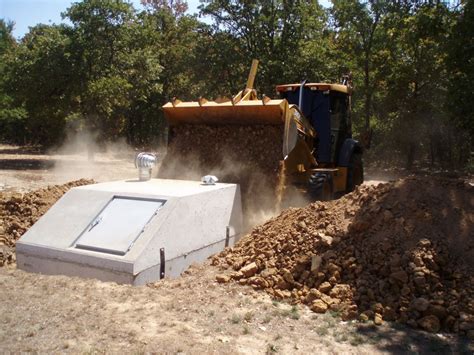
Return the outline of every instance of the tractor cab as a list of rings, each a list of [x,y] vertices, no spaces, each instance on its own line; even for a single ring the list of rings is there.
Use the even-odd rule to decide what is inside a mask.
[[[316,148],[314,154],[319,165],[330,166],[334,166],[339,165],[339,159],[344,142],[352,137],[350,110],[350,102],[351,90],[350,86],[342,84],[312,83],[303,83],[301,84],[290,84],[277,86],[277,90],[282,98],[286,99],[291,104],[298,105],[301,111],[315,129],[317,133],[314,146]]]
[[[350,113],[352,88],[349,83],[349,77],[345,77],[341,84],[317,83],[308,83],[280,85],[276,88],[282,99],[286,99],[290,105],[296,105],[315,130],[315,134],[312,153],[317,163],[317,167],[313,169],[309,180],[310,192],[316,199],[330,199],[333,195],[352,191],[355,187],[363,182],[362,146],[352,138],[352,126]]]

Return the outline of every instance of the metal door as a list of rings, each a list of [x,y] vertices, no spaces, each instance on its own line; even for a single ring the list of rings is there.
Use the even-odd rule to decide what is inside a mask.
[[[75,248],[100,252],[118,255],[125,255],[143,231],[147,224],[166,201],[115,196],[89,225],[87,229],[80,235],[75,244]]]

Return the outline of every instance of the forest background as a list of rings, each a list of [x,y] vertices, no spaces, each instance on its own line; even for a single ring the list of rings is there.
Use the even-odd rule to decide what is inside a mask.
[[[255,86],[259,93],[276,98],[275,84],[297,83],[305,79],[312,82],[339,82],[343,75],[351,73],[355,89],[352,102],[354,134],[361,139],[372,138],[367,157],[373,162],[412,169],[418,166],[474,171],[474,0],[457,2],[416,0],[380,1],[332,0],[330,7],[323,7],[318,1],[282,0],[201,0],[200,13],[206,20],[197,15],[188,15],[186,2],[179,0],[142,0],[144,7],[138,10],[125,0],[85,0],[72,4],[62,15],[68,23],[33,26],[20,40],[11,35],[15,24],[0,18],[0,142],[49,148],[59,146],[70,132],[95,132],[97,141],[103,142],[124,139],[134,147],[157,147],[165,143],[167,130],[161,106],[174,97],[185,100],[201,98],[230,97],[244,86],[252,58],[261,60]]]

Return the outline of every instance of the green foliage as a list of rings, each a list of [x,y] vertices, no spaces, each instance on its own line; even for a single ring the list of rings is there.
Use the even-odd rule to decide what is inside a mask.
[[[437,160],[452,162],[453,145],[449,145],[449,136],[456,135],[447,121],[448,114],[445,109],[448,81],[446,49],[455,20],[455,11],[440,3],[419,1],[402,2],[334,0],[332,10],[337,36],[336,44],[355,55],[347,60],[352,67],[356,89],[354,111],[356,131],[366,131],[374,128],[374,143],[375,155],[392,163],[396,160],[403,160],[406,167],[411,168],[416,160],[428,158],[433,165]],[[390,156],[382,156],[388,152]]]
[[[243,87],[250,63],[249,59],[240,48],[240,40],[229,33],[210,28],[204,28],[201,33],[201,44],[196,49],[196,66],[198,75],[194,75],[198,84],[199,96],[212,97],[231,97],[239,91]]]
[[[174,97],[184,100],[194,100],[201,96],[211,98],[230,97],[243,88],[252,58],[261,60],[255,86],[260,92],[274,97],[274,85],[304,80],[336,82],[344,74],[351,72],[354,80],[353,120],[356,133],[374,130],[373,151],[368,155],[377,155],[388,162],[399,161],[410,167],[417,161],[424,160],[436,164],[467,164],[474,142],[474,109],[472,101],[474,2],[470,0],[455,9],[440,2],[413,1],[333,0],[331,9],[325,9],[316,1],[252,0],[202,0],[200,10],[212,23],[201,22],[198,17],[186,14],[186,1],[142,0],[145,9],[138,13],[127,0],[83,0],[72,4],[63,15],[72,25],[37,25],[18,44],[11,34],[13,24],[0,20],[0,140],[49,145],[60,143],[66,128],[89,129],[100,132],[100,141],[125,137],[130,144],[144,146],[159,143],[167,131],[161,106]]]
[[[0,55],[3,55],[12,49],[15,45],[15,41],[12,35],[12,32],[14,27],[14,23],[10,22],[6,23],[4,19],[0,19]]]
[[[16,43],[12,35],[12,31],[14,26],[13,22],[7,23],[2,19],[0,19],[0,79],[0,105],[0,139],[4,141],[9,141],[17,143],[21,141],[19,136],[19,140],[15,142],[11,139],[18,131],[18,136],[22,135],[22,129],[26,116],[26,112],[23,107],[15,105],[6,82],[7,69],[8,65],[6,59],[15,48]]]
[[[211,17],[215,22],[214,32],[223,34],[219,39],[226,39],[240,55],[228,59],[235,69],[240,64],[244,64],[239,71],[246,72],[253,57],[260,60],[259,74],[256,84],[260,91],[270,94],[274,92],[274,86],[277,80],[281,83],[290,82],[298,82],[310,76],[315,79],[326,78],[329,72],[325,55],[329,47],[324,31],[326,25],[325,14],[321,6],[316,2],[292,2],[263,0],[248,2],[244,2],[229,0],[206,0],[201,7],[202,13]]]
[[[392,40],[390,44],[386,59],[388,64],[384,70],[384,77],[380,77],[380,86],[390,88],[383,95],[379,95],[380,108],[377,117],[387,117],[391,123],[391,129],[384,131],[392,136],[392,141],[404,158],[407,167],[411,168],[416,157],[424,152],[429,153],[432,164],[434,160],[434,151],[439,146],[445,145],[442,138],[449,130],[444,121],[446,114],[444,107],[446,95],[447,81],[445,48],[453,21],[452,13],[443,5],[413,3],[408,5],[393,6],[384,21],[383,30],[388,33]]]
[[[115,139],[126,134],[126,127],[135,127],[135,136],[129,136],[129,141],[134,144],[143,134],[143,124],[137,129],[135,110],[146,102],[148,98],[161,92],[159,80],[161,65],[153,54],[152,43],[142,29],[137,16],[131,5],[123,1],[108,0],[108,1],[86,0],[80,3],[75,3],[62,15],[72,21],[70,55],[71,61],[75,67],[74,76],[73,96],[78,104],[78,108],[89,129],[99,129],[105,139]],[[155,118],[146,115],[145,122]]]
[[[370,1],[364,2],[353,0],[333,0],[333,6],[331,10],[334,21],[334,29],[337,34],[335,44],[344,55],[344,59],[354,72],[356,88],[355,101],[357,105],[355,109],[355,114],[364,117],[364,130],[370,130],[370,119],[373,112],[373,102],[374,96],[377,91],[378,74],[381,73],[376,69],[386,60],[383,50],[385,48],[387,39],[381,25],[388,11],[388,1]]]
[[[26,110],[27,116],[24,111],[16,117],[21,120],[21,127],[15,140],[20,142],[27,140],[31,143],[49,145],[57,142],[61,137],[65,124],[64,117],[68,109],[67,103],[64,97],[68,84],[69,65],[66,59],[65,50],[69,40],[64,31],[64,27],[39,25],[32,28],[19,45],[11,52],[4,56],[6,62],[4,84],[12,98],[11,104],[17,108]],[[16,119],[11,116],[9,120],[11,125]],[[20,122],[16,122],[15,126],[19,126]]]
[[[465,6],[458,15],[458,20],[454,28],[449,37],[448,52],[449,87],[448,106],[451,112],[453,120],[457,126],[466,131],[470,137],[474,136],[474,88],[473,90],[474,77],[474,1],[470,0],[465,2]],[[471,149],[474,149],[474,140],[471,138]]]

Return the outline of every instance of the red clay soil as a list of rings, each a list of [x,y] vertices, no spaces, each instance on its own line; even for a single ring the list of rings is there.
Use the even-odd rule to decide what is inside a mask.
[[[431,178],[406,178],[393,183],[359,187],[352,193],[336,201],[313,203],[304,208],[294,208],[283,211],[280,215],[257,227],[234,247],[213,258],[213,263],[233,271],[218,276],[218,282],[227,282],[232,279],[241,284],[247,284],[256,289],[263,289],[274,297],[309,305],[314,312],[323,313],[329,310],[339,313],[345,319],[371,320],[378,325],[384,320],[401,322],[433,332],[442,330],[474,336],[474,187],[458,180]]]

